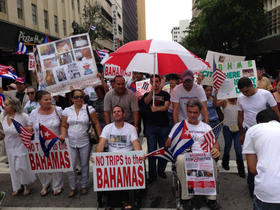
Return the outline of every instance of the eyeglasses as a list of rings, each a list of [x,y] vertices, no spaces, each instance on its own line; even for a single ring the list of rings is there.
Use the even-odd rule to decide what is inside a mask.
[[[73,99],[84,99],[84,96],[73,96]]]
[[[36,93],[34,92],[27,92],[27,95],[30,95]]]

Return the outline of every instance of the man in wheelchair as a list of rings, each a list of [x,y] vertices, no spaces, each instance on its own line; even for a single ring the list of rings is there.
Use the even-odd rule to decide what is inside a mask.
[[[122,107],[116,105],[113,109],[112,113],[114,122],[109,124],[104,127],[100,136],[99,142],[96,148],[96,152],[103,152],[106,145],[109,147],[109,152],[125,152],[135,150],[141,150],[141,145],[138,139],[136,128],[132,125],[124,121],[124,111]],[[129,202],[129,194],[128,190],[123,191],[109,191],[107,194],[110,207],[104,209],[113,209],[113,207],[118,207],[122,204],[122,209],[131,209],[134,207]]]
[[[204,152],[201,147],[201,145],[204,141],[203,135],[212,129],[209,125],[199,120],[199,117],[201,113],[202,105],[200,101],[196,99],[192,99],[187,102],[187,119],[184,120],[188,128],[188,132],[190,133],[194,141],[191,147],[186,150],[176,158],[176,172],[181,184],[181,197],[184,210],[192,210],[194,206],[193,199],[193,195],[189,195],[187,186],[186,181],[185,167],[184,154],[185,152],[200,153]],[[216,163],[213,159],[220,157],[220,149],[217,141],[210,151],[214,164],[214,168],[215,180],[217,177],[217,168]],[[207,201],[207,205],[211,210],[215,210],[220,209],[216,199],[216,195],[206,195]],[[171,139],[180,122],[174,125],[172,129],[166,142],[166,147],[170,147],[171,143]]]

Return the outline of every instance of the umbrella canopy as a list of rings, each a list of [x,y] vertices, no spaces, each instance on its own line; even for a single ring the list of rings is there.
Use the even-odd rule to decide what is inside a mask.
[[[194,72],[198,72],[210,68],[209,64],[205,61],[199,58],[195,55],[176,42],[170,41],[148,40],[143,40],[139,41],[133,41],[126,44],[121,47],[116,51],[110,54],[110,57],[107,59],[102,61],[103,64],[108,65],[110,64],[120,66],[124,70],[128,72],[133,71],[148,73],[152,74],[157,73],[163,75],[171,73],[181,73],[186,70],[190,70]]]

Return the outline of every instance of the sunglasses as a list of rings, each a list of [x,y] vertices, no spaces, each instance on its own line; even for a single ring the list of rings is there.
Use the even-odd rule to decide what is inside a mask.
[[[73,99],[84,99],[84,96],[73,96]]]
[[[27,95],[30,95],[36,93],[34,92],[27,92]]]

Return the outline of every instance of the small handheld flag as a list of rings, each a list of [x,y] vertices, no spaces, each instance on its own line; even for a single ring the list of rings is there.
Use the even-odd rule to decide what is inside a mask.
[[[96,25],[95,27],[93,24],[91,24],[89,29],[93,31],[96,29]]]
[[[11,71],[14,71],[14,68],[10,66],[0,65],[0,77],[4,78],[11,79],[15,80],[17,77],[17,75]]]
[[[145,157],[145,158],[150,157],[157,157],[162,158],[166,160],[171,162],[175,162],[175,161],[171,153],[172,152],[170,152],[165,148],[163,147],[159,149],[147,154]]]
[[[205,140],[201,145],[202,150],[204,150],[204,152],[210,152],[213,146],[215,145],[216,141],[215,134],[214,136],[213,130],[211,130],[207,132],[202,136],[204,136],[204,140]]]
[[[102,59],[109,57],[109,51],[105,49],[101,50],[96,50],[96,52],[100,60],[104,60]]]
[[[213,85],[214,89],[218,90],[222,85],[223,84],[226,77],[224,73],[225,72],[223,72],[219,69],[216,68],[216,63],[214,58],[213,60]]]
[[[19,42],[17,44],[17,49],[15,53],[16,54],[27,54],[27,47],[23,44],[25,43]]]
[[[46,157],[50,156],[49,155],[49,153],[53,146],[56,142],[58,139],[58,138],[53,132],[43,125],[41,124],[39,124],[39,138],[41,147]]]
[[[31,141],[33,134],[26,130],[20,123],[13,119],[11,119],[23,143],[26,148],[29,149],[31,144]]]

